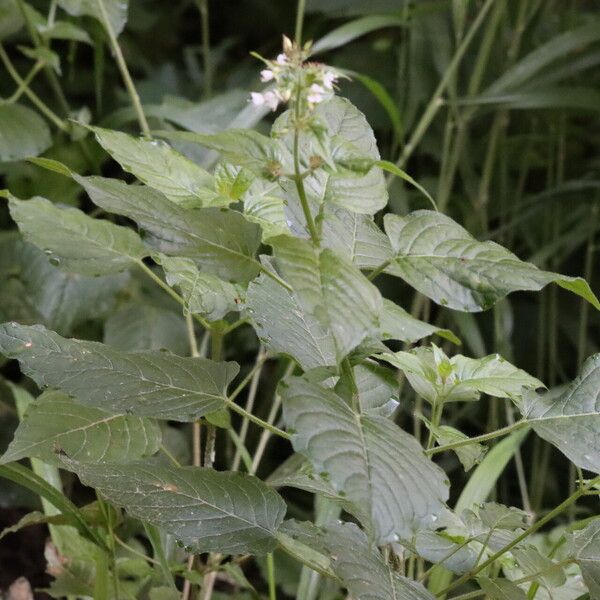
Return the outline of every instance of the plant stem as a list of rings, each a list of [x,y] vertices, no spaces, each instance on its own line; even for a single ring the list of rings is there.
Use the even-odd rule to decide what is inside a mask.
[[[176,292],[158,276],[154,272],[151,268],[150,268],[141,260],[135,262],[141,270],[147,275],[169,295],[177,302],[185,308],[185,302],[181,296]],[[195,313],[191,316],[202,326],[209,331],[212,329],[211,324],[200,315]]]
[[[299,47],[302,43],[303,24],[304,20],[306,0],[298,0],[296,16],[295,31],[295,40]]]
[[[372,281],[386,269],[391,263],[393,259],[387,259],[387,260],[383,262],[372,271],[371,271],[367,277],[368,281]]]
[[[130,74],[119,44],[108,17],[103,0],[95,0],[99,9],[103,24],[110,41],[120,72],[129,95],[141,129],[143,133],[146,137],[151,137],[150,131],[141,103],[140,99]]]
[[[296,187],[312,242],[317,248],[320,244],[319,237],[313,217],[308,202],[301,173],[299,161],[299,143],[300,131],[297,119],[295,125],[293,150],[294,158],[294,168],[295,172],[294,179]],[[296,113],[298,113],[299,100],[296,101]]]
[[[522,541],[540,529],[547,523],[566,510],[595,485],[600,482],[600,476],[597,476],[575,492],[546,515],[494,554],[481,564],[463,575],[450,585],[436,595],[439,597],[443,597],[450,591],[462,585],[471,579],[517,545]]]
[[[6,99],[6,103],[15,103],[26,90],[36,74],[40,71],[44,64],[42,61],[37,61],[27,75],[18,86],[14,93],[10,97]]]
[[[253,410],[263,365],[266,359],[266,350],[261,345],[254,367],[248,375],[240,384],[229,397],[233,401],[237,395],[247,384],[250,380],[250,387],[245,406],[246,412],[252,413]],[[249,426],[249,420],[243,419],[240,429],[239,438],[241,445],[236,448],[236,452],[233,460],[231,469],[235,471],[239,468],[241,457],[241,453],[240,449],[245,443],[246,438]]]
[[[9,74],[18,86],[22,87],[23,91],[34,105],[59,129],[65,132],[69,132],[69,126],[52,111],[28,86],[21,77],[12,63],[2,44],[0,42],[0,59],[7,70]]]
[[[528,422],[525,420],[521,420],[489,433],[467,439],[457,441],[446,445],[440,446],[426,450],[427,455],[431,455],[465,446],[470,444],[484,442],[500,437],[527,426]]]
[[[276,600],[276,589],[275,570],[273,553],[267,553],[267,568],[268,578],[269,596],[269,600]]]
[[[228,407],[242,416],[263,428],[278,436],[291,441],[292,436],[286,432],[280,429],[268,422],[263,420],[248,412],[234,402],[232,402],[227,398],[225,401]]]

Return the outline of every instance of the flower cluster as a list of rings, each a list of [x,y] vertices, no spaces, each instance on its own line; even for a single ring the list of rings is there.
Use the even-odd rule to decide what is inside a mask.
[[[275,112],[280,103],[300,103],[302,110],[312,111],[315,106],[333,95],[339,74],[329,66],[314,62],[305,62],[310,50],[310,43],[301,48],[284,35],[283,52],[279,54],[275,60],[267,60],[257,55],[265,64],[267,68],[261,70],[261,81],[267,83],[272,82],[272,88],[264,92],[251,92],[251,102],[256,106],[266,106]]]

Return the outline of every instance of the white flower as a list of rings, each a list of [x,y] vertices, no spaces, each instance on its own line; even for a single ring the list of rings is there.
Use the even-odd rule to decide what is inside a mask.
[[[323,94],[325,91],[323,87],[315,83],[310,86],[310,90],[312,93],[319,94]]]
[[[268,69],[263,69],[260,74],[262,82],[266,82],[270,81],[274,78],[274,74],[272,70]]]
[[[265,102],[265,98],[263,94],[255,92],[251,92],[251,100],[252,104],[256,106],[260,106],[264,104]]]
[[[263,94],[264,104],[269,107],[272,111],[276,110],[279,103],[279,99],[276,93],[268,91]]]
[[[309,94],[307,97],[307,101],[311,104],[317,104],[323,101],[323,96],[320,94],[313,93],[315,94]]]
[[[322,86],[315,83],[310,86],[309,90],[310,92],[307,97],[307,101],[311,104],[318,104],[324,100],[324,95],[325,91]]]
[[[287,57],[284,53],[280,53],[277,57],[275,62],[280,65],[286,65],[288,60]]]
[[[328,90],[332,90],[333,89],[333,85],[337,79],[337,75],[332,71],[325,71],[323,75],[323,84]]]

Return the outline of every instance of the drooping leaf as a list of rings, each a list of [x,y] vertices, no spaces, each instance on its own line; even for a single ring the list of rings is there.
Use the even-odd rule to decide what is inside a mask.
[[[98,0],[58,0],[58,5],[62,8],[69,14],[73,16],[91,16],[103,22],[102,15]],[[127,21],[128,5],[128,0],[101,0],[108,17],[108,20],[115,34],[119,35],[124,28]]]
[[[0,0],[0,40],[1,40],[19,31],[24,24],[23,16],[16,1],[17,0]]]
[[[293,357],[306,369],[337,364],[364,339],[378,331],[381,297],[377,289],[352,265],[329,250],[318,251],[306,240],[284,236],[280,236],[269,240],[274,250],[273,266],[281,277],[291,285],[293,292],[281,289],[276,291],[273,283],[262,276],[250,285],[248,290],[247,307],[259,334],[273,351],[286,353]]]
[[[444,472],[426,457],[416,439],[400,429],[391,421],[383,417],[358,413],[333,391],[299,377],[287,379],[282,389],[285,422],[293,433],[292,442],[294,449],[309,458],[316,473],[324,473],[335,490],[355,505],[354,513],[373,534],[378,544],[403,539],[409,539],[416,530],[432,528],[448,496],[447,482]]]
[[[34,379],[38,385],[59,389],[73,396],[82,404],[121,414],[129,413],[144,416],[180,421],[193,421],[199,417],[224,407],[227,387],[240,370],[236,362],[216,362],[202,358],[186,358],[155,351],[126,353],[101,343],[66,339],[40,326],[22,326],[15,323],[0,325],[0,353],[19,360],[22,370]]]
[[[193,261],[187,258],[170,257],[163,255],[155,257],[165,271],[168,285],[179,287],[187,308],[191,313],[200,314],[210,321],[220,320],[229,312],[238,310],[241,299],[242,291],[240,287],[225,281],[211,274],[200,272]]]
[[[563,566],[555,562],[550,558],[540,553],[539,549],[535,545],[520,545],[514,548],[511,553],[517,562],[520,568],[526,575],[531,576],[536,575],[536,579],[546,588],[558,588],[562,586],[566,583],[566,578]]]
[[[581,569],[584,581],[589,590],[591,598],[596,598],[600,596],[600,520],[594,520],[582,530],[574,533],[569,540],[569,553],[577,562]]]
[[[158,350],[168,350],[176,354],[185,355],[189,350],[185,322],[182,315],[163,307],[148,303],[132,302],[123,306],[107,319],[104,326],[104,342],[110,346],[123,351]]]
[[[63,458],[65,465],[76,473],[85,484],[93,487],[103,496],[116,505],[124,507],[130,515],[162,528],[196,553],[211,551],[233,554],[251,553],[262,554],[273,550],[276,543],[275,534],[285,515],[285,503],[278,494],[255,477],[231,472],[218,472],[209,468],[164,466],[151,462],[140,462],[127,464],[99,465],[78,462]]]
[[[57,454],[62,451],[72,458],[82,462],[129,462],[155,454],[159,449],[161,442],[161,431],[157,424],[151,420],[131,415],[115,414],[96,408],[80,405],[61,392],[49,391],[43,394],[28,407],[24,420],[20,424],[8,449],[0,459],[0,463],[12,462],[28,457],[35,457],[51,463],[58,460]]]
[[[344,152],[375,160],[380,159],[374,134],[365,117],[352,103],[343,98],[335,97],[318,105],[314,112],[316,119],[324,131],[320,139],[326,139],[329,147],[325,149],[313,136],[305,135],[300,137],[300,156],[301,170],[309,169],[311,157],[320,155],[329,167],[316,170],[304,180],[307,192],[318,199],[320,203],[332,203],[354,212],[368,214],[373,214],[385,206],[388,198],[383,174],[380,168],[372,168],[365,174],[351,174],[348,170],[331,168],[335,163],[335,155],[342,147]],[[288,111],[279,117],[273,127],[273,136],[280,137],[291,154],[293,147],[293,130],[290,126],[291,113]],[[329,156],[324,156],[324,149]]]
[[[290,227],[287,221],[285,210],[285,199],[279,195],[279,186],[277,183],[267,182],[263,179],[257,179],[243,196],[244,214],[248,220],[259,225],[262,230],[262,237],[265,242],[271,237],[290,233]]]
[[[358,397],[362,411],[367,414],[375,414],[387,417],[391,415],[398,405],[397,399],[399,384],[396,376],[394,372],[373,362],[366,362],[357,365],[353,368],[354,380],[358,394]]]
[[[429,402],[433,403],[440,399],[445,402],[478,400],[481,393],[502,398],[520,398],[524,388],[531,389],[543,387],[543,383],[510,363],[497,354],[474,360],[459,354],[449,358],[438,348],[432,345],[432,348],[419,347],[410,352],[385,353],[378,357],[402,370],[417,393]]]
[[[454,450],[465,471],[471,470],[475,465],[480,463],[487,451],[486,446],[478,443],[471,443],[455,448]],[[455,428],[447,425],[433,426],[433,424],[428,422],[428,427],[433,433],[434,438],[439,445],[445,445],[470,439],[467,435]]]
[[[48,149],[51,144],[50,131],[46,123],[36,112],[29,108],[18,104],[2,103],[0,107],[0,161],[4,162],[17,161],[32,156],[36,156]]]
[[[137,234],[129,229],[104,220],[94,219],[75,208],[59,208],[46,199],[39,197],[24,201],[11,197],[9,201],[9,207],[12,218],[16,221],[24,237],[46,253],[53,264],[66,270],[85,275],[104,275],[125,270],[142,260],[149,252]]]
[[[190,142],[204,146],[220,153],[224,160],[237,166],[245,168],[259,176],[273,178],[283,173],[285,164],[287,173],[292,163],[291,154],[279,141],[268,137],[249,129],[230,129],[214,134],[209,134],[189,132],[173,132],[163,131],[158,133],[167,139]]]
[[[190,208],[217,206],[225,206],[232,201],[215,191],[215,178],[203,169],[162,141],[137,138],[118,131],[94,127],[92,129],[99,143],[122,167],[126,171],[136,176],[140,181],[164,194],[169,199],[179,205]]]
[[[383,305],[383,310],[381,314],[381,331],[382,339],[386,340],[391,339],[410,343],[414,343],[426,337],[436,334],[456,344],[460,345],[460,339],[455,336],[450,330],[437,327],[413,317],[405,310],[390,300],[384,298]]]
[[[105,210],[131,218],[146,232],[145,240],[165,254],[191,258],[203,270],[217,275],[225,280],[248,281],[257,274],[259,267],[253,256],[260,243],[260,228],[244,219],[240,213],[224,208],[212,208],[190,211],[176,205],[160,193],[146,187],[128,185],[118,180],[96,177],[73,177],[85,188],[93,202]]]
[[[430,211],[420,210],[403,217],[391,214],[385,215],[385,228],[392,244],[395,256],[385,272],[401,277],[413,287],[439,304],[458,310],[476,312],[487,309],[509,293],[518,290],[538,291],[550,283],[554,283],[582,297],[600,310],[600,303],[584,279],[565,276],[540,270],[532,264],[523,262],[505,248],[493,242],[479,242],[457,223],[443,214]]]
[[[586,360],[578,377],[559,395],[550,393],[540,395],[533,392],[524,396],[521,410],[524,417],[538,435],[554,445],[579,467],[600,473],[600,354],[595,354]]]

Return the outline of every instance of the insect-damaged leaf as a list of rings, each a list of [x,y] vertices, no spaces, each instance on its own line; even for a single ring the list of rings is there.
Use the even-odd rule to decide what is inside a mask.
[[[162,528],[195,553],[211,551],[233,554],[251,553],[262,554],[273,550],[276,543],[275,534],[285,515],[286,506],[279,494],[255,477],[231,472],[219,472],[209,468],[163,466],[153,462],[141,462],[126,464],[94,465],[63,458],[65,466],[76,473],[85,484],[93,487],[111,502],[126,509],[130,515]]]
[[[19,360],[22,370],[40,385],[58,389],[73,396],[84,405],[120,413],[130,413],[143,416],[180,421],[192,421],[201,416],[223,408],[225,404],[227,386],[238,373],[239,367],[235,362],[215,362],[209,359],[181,357],[162,352],[123,352],[101,343],[67,339],[40,326],[22,326],[15,323],[7,323],[0,326],[0,353]]]

